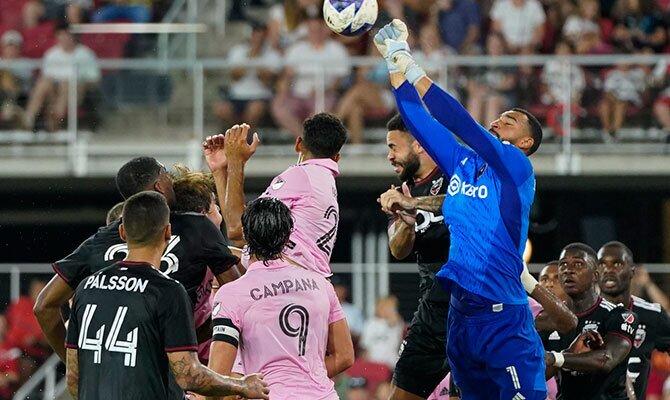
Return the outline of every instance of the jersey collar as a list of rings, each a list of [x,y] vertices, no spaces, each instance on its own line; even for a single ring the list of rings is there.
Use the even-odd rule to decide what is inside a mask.
[[[323,167],[329,169],[332,173],[336,178],[339,174],[339,168],[337,162],[329,158],[315,158],[303,162],[297,165],[315,165]]]
[[[137,266],[144,266],[153,268],[155,267],[151,264],[146,262],[123,261],[118,261],[116,264],[120,266],[134,267]]]
[[[602,296],[598,296],[598,298],[594,305],[592,306],[588,309],[580,313],[576,313],[574,314],[578,317],[581,317],[589,314],[599,306],[602,301]]]
[[[249,265],[248,271],[255,270],[259,269],[257,270],[277,269],[286,267],[290,265],[288,262],[280,258],[280,259],[271,260],[263,262],[264,261],[257,261]]]

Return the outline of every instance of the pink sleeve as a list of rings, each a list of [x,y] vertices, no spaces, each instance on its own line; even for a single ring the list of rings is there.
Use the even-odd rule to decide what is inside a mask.
[[[238,314],[239,308],[234,301],[235,295],[228,290],[225,290],[225,285],[222,285],[220,289],[217,291],[212,303],[212,318],[216,326],[216,319],[230,319],[234,325],[238,328],[241,334],[242,328],[242,321]]]
[[[307,199],[309,194],[305,187],[309,187],[309,178],[301,167],[291,167],[273,179],[273,180],[261,197],[274,197],[280,200],[292,210],[296,204]]]
[[[530,308],[534,319],[535,318],[539,315],[539,313],[543,311],[543,308],[541,304],[532,298],[528,296],[529,304]]]
[[[345,314],[337,297],[334,288],[330,282],[328,282],[328,285],[326,285],[329,297],[330,305],[330,312],[329,319],[328,323],[331,324],[335,322],[339,321],[345,318]]]

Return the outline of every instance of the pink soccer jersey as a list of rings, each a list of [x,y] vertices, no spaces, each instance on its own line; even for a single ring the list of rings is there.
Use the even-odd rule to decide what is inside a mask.
[[[329,264],[331,255],[336,238],[339,219],[339,208],[337,200],[337,191],[335,179],[339,172],[337,163],[330,159],[311,159],[289,168],[279,175],[275,177],[262,196],[279,198],[290,209],[294,220],[294,228],[289,245],[286,250],[286,255],[292,260],[307,268],[312,269],[327,277],[332,275]]]
[[[332,286],[320,273],[310,271],[281,260],[275,260],[267,263],[259,262],[253,263],[242,277],[221,287],[215,296],[213,306],[213,340],[225,341],[239,347],[245,373],[262,372],[269,385],[272,400],[319,399],[329,400],[338,398],[332,381],[328,378],[324,360],[327,345],[329,325],[345,318]]]

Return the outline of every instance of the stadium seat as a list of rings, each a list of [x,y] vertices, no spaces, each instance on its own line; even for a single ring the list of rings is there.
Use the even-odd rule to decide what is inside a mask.
[[[23,7],[29,0],[0,0],[0,25],[4,26],[8,29],[13,29],[18,30],[21,28],[22,20]]]
[[[23,56],[29,58],[42,58],[45,52],[56,43],[54,32],[54,22],[46,22],[32,28],[25,29],[21,31],[24,41],[23,52]]]

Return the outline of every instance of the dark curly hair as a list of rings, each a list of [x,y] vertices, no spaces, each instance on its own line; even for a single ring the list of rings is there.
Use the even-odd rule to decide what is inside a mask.
[[[249,253],[254,256],[260,261],[267,261],[280,258],[283,251],[289,240],[294,224],[290,211],[286,205],[276,198],[268,197],[263,197],[251,201],[247,206],[242,216],[242,223],[243,233],[249,249]]]
[[[338,154],[347,139],[347,131],[343,124],[336,116],[326,113],[318,113],[304,121],[302,137],[305,148],[316,158],[332,158]]]

